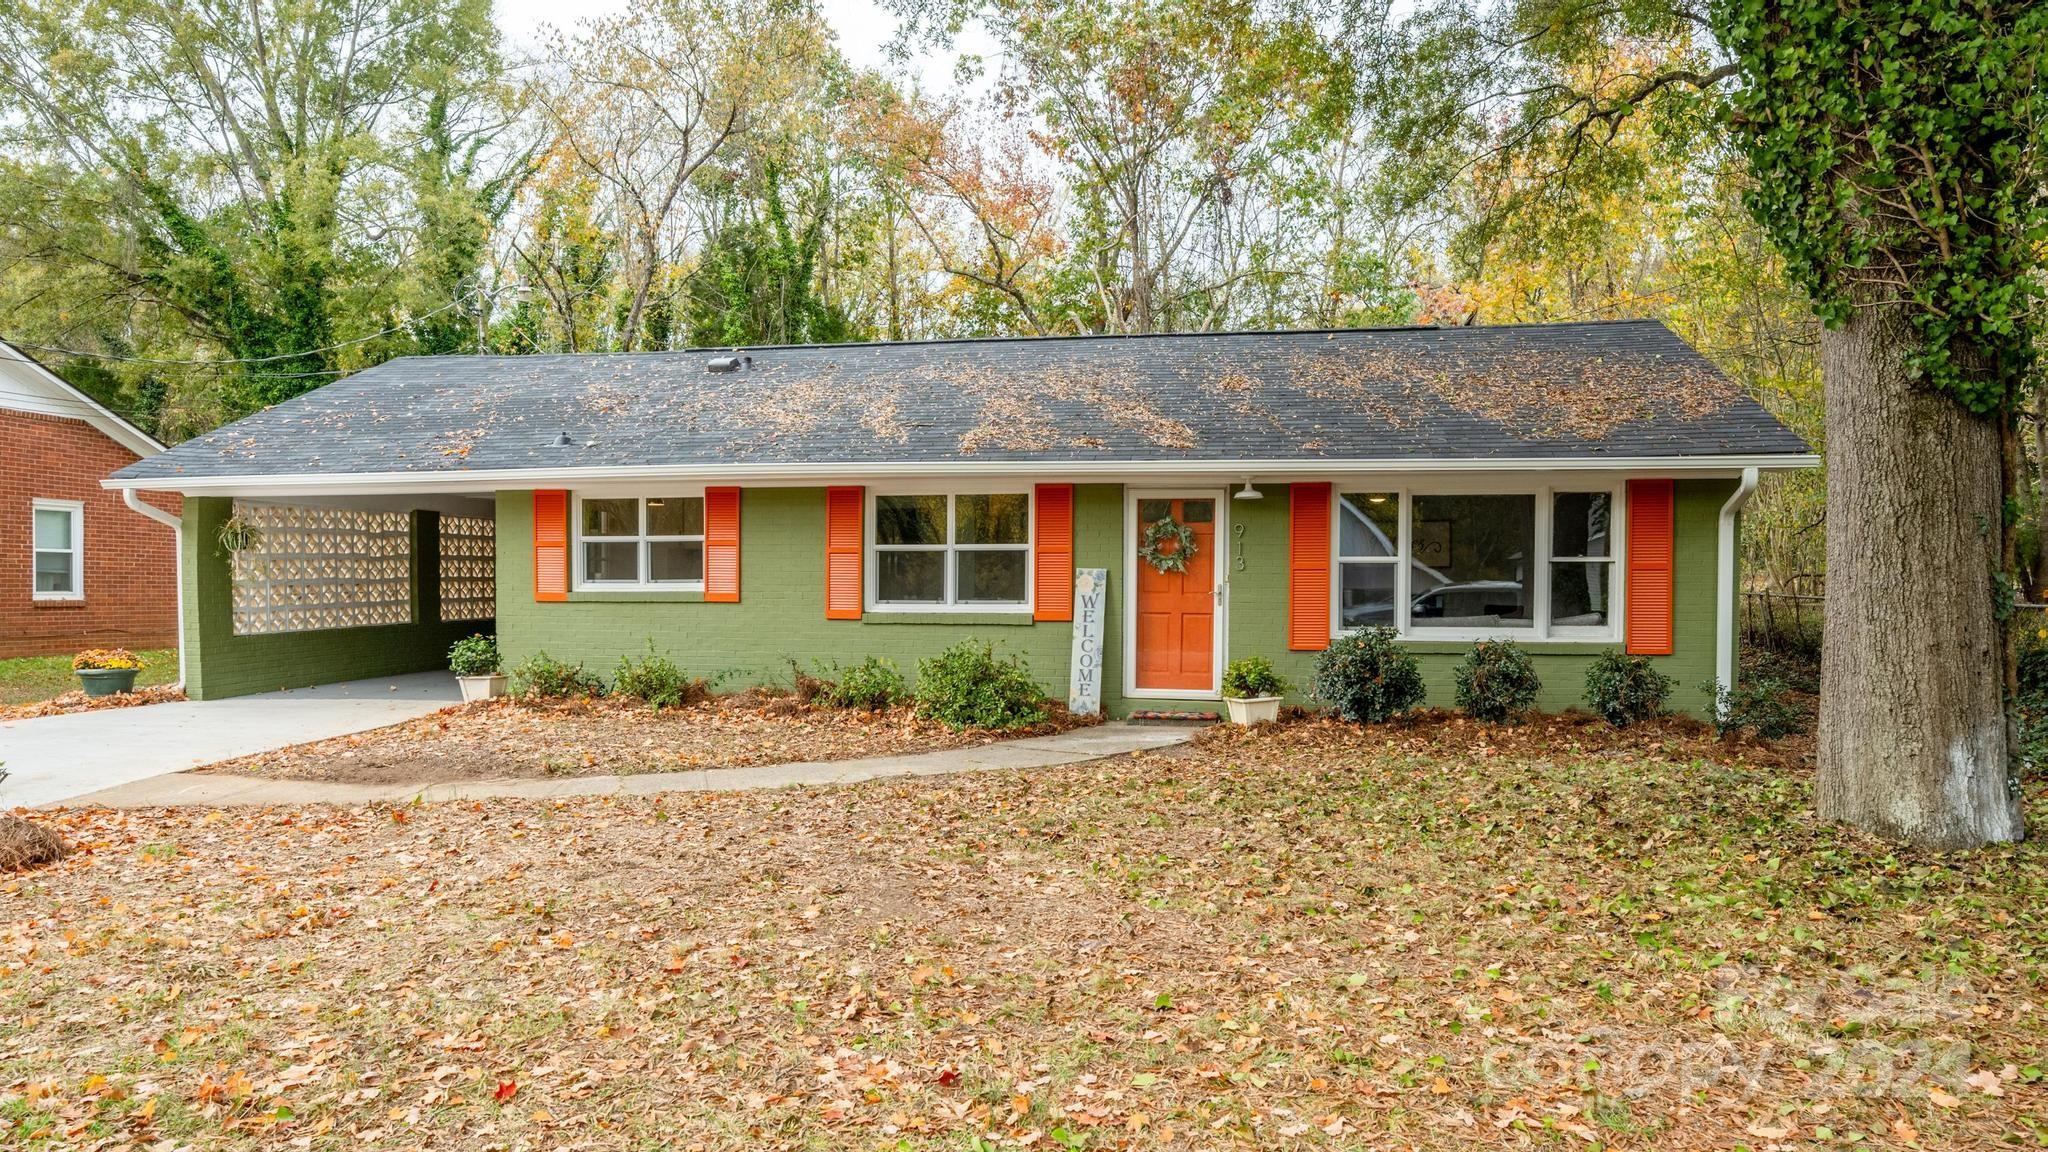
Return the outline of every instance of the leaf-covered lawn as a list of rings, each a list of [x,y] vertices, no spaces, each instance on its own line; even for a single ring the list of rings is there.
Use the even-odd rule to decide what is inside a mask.
[[[66,693],[79,691],[79,683],[72,669],[70,655],[30,657],[0,660],[0,709],[48,700]],[[178,680],[177,652],[174,648],[136,652],[147,664],[136,680],[138,686],[168,684]]]
[[[1803,768],[1693,759],[1703,742],[1653,736],[1633,746],[1556,729],[1509,735],[1458,725],[1366,731],[1303,723],[1272,734],[1216,733],[1178,755],[1134,756],[1071,769],[892,782],[821,791],[344,809],[68,813],[57,820],[89,850],[0,889],[0,1144],[28,1148],[170,1141],[191,1147],[987,1149],[1158,1148],[2036,1146],[2048,1129],[2042,966],[2048,951],[2048,853],[2033,844],[1946,859],[1897,850],[1815,824]]]

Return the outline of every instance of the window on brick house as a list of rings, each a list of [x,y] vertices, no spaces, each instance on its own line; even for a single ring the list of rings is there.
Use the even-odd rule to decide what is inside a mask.
[[[32,550],[33,598],[37,600],[83,600],[83,504],[75,501],[33,500],[32,505]]]

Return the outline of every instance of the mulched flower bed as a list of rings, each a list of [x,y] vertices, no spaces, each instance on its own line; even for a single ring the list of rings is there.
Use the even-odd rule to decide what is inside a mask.
[[[546,702],[504,699],[454,707],[392,727],[295,746],[212,765],[205,772],[252,774],[269,778],[402,784],[487,779],[630,774],[728,768],[777,763],[827,761],[923,752],[1056,732],[1098,722],[1054,707],[1048,724],[1012,731],[957,731],[916,718],[906,706],[875,713],[807,706],[792,696],[742,692],[675,709],[655,711],[636,701],[606,698]]]
[[[129,692],[99,697],[90,697],[80,690],[70,691],[46,700],[11,706],[0,706],[0,722],[179,701],[186,699],[183,689],[168,684],[136,688]]]

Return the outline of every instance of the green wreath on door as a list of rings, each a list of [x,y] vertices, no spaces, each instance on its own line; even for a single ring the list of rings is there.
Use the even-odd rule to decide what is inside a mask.
[[[1168,515],[1146,525],[1139,551],[1139,557],[1159,573],[1185,573],[1191,560],[1198,550],[1195,535],[1191,528]]]

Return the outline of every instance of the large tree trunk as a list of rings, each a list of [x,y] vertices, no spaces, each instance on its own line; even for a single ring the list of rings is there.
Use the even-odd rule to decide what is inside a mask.
[[[1845,324],[1822,338],[1828,457],[1826,546],[1828,560],[1818,794],[1819,813],[1885,836],[1950,850],[2018,839],[2024,834],[2017,792],[2010,779],[2003,697],[2002,636],[1992,592],[2001,552],[2001,442],[1996,422],[1972,415],[1951,400],[1915,386],[1904,362],[1917,337],[1902,306],[1860,307]]]

